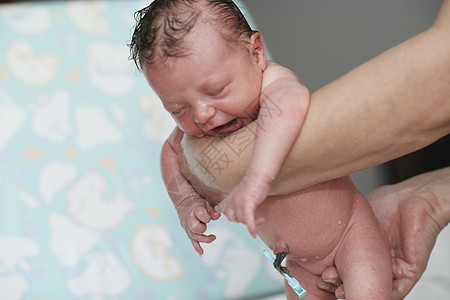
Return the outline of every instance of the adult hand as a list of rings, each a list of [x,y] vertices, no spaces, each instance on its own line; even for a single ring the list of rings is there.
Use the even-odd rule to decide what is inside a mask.
[[[408,294],[424,272],[432,249],[435,243],[437,235],[450,221],[449,213],[450,207],[450,167],[441,170],[424,174],[398,184],[379,188],[367,197],[374,210],[376,217],[388,235],[391,247],[393,271],[393,288],[392,299],[402,299]],[[345,298],[345,292],[335,268],[330,266],[317,281],[318,286],[328,291],[336,294],[338,298]]]

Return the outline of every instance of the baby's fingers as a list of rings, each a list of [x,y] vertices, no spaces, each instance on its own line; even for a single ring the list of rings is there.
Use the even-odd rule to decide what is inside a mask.
[[[204,223],[198,220],[198,218],[194,216],[188,223],[188,230],[196,234],[202,234],[206,231],[207,227],[208,226]]]
[[[233,222],[237,222],[238,220],[235,212],[231,205],[230,206],[228,202],[231,202],[227,199],[226,199],[220,203],[217,207],[226,217],[228,221]]]
[[[247,225],[248,230],[252,237],[256,238],[257,234],[257,226],[259,226],[264,220],[264,218],[260,216],[256,220],[255,217],[255,208],[254,208],[250,205],[246,205],[243,209],[239,221]]]
[[[199,242],[195,240],[191,240],[191,242],[196,252],[201,256],[203,255],[204,251]]]
[[[248,228],[249,233],[253,236],[252,237],[256,238],[257,234],[257,227],[262,224],[265,220],[264,217],[261,216],[255,219],[254,215],[250,213],[250,215],[246,220],[245,222]]]
[[[214,208],[208,201],[206,204],[206,208],[208,212],[211,217],[212,220],[216,220],[220,218],[221,214],[221,213]]]
[[[214,235],[204,235],[194,234],[191,239],[191,242],[196,252],[201,256],[203,255],[203,248],[202,248],[200,243],[212,243],[216,238],[216,236]]]
[[[205,207],[203,207],[194,211],[194,215],[200,222],[205,223],[205,224],[210,222],[212,218],[211,217],[210,213],[208,211]]]
[[[195,208],[189,220],[188,225],[189,229],[193,232],[197,234],[201,234],[205,232],[207,228],[206,224],[210,222],[212,220],[212,216],[211,215],[205,206],[202,205]]]

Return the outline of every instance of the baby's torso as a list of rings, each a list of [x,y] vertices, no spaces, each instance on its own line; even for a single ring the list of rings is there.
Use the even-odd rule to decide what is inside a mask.
[[[351,225],[355,211],[359,209],[359,201],[366,201],[354,186],[349,177],[344,177],[315,185],[303,190],[283,196],[271,196],[260,205],[257,211],[257,216],[264,216],[265,222],[258,227],[258,233],[262,240],[276,253],[288,251],[288,259],[293,260],[309,269],[313,272],[331,264],[334,258],[334,254],[345,233]]]

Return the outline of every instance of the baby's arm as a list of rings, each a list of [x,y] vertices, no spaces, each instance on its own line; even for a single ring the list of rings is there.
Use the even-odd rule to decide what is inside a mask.
[[[220,213],[216,212],[209,202],[199,196],[187,180],[182,175],[178,161],[178,157],[181,150],[180,142],[183,136],[183,132],[180,129],[176,128],[164,144],[161,153],[161,167],[162,177],[169,195],[175,207],[182,226],[191,241],[193,246],[199,255],[203,255],[203,250],[200,243],[211,243],[217,238],[213,235],[204,235],[207,227],[206,224],[212,220],[216,220],[220,217]]]
[[[293,145],[297,139],[305,119],[309,107],[310,99],[310,92],[292,71],[273,62],[269,62],[268,66],[263,75],[263,80],[260,101],[260,109],[257,121],[257,137],[253,154],[247,173],[249,177],[255,180],[266,182],[270,184],[278,174]]]
[[[264,201],[270,191],[271,182],[275,179],[299,134],[305,119],[308,110],[310,99],[309,91],[292,71],[270,61],[264,73],[260,101],[260,109],[258,115],[255,145],[249,166],[243,179],[240,183],[221,204],[221,209],[229,220],[246,223],[252,236],[256,236],[256,227],[265,220],[261,219],[255,220],[254,215],[257,206]]]

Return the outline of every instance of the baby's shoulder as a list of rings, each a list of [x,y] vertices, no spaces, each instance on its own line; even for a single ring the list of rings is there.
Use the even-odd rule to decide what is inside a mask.
[[[297,78],[296,74],[294,72],[287,68],[277,63],[272,61],[268,61],[267,66],[263,73],[263,86],[266,86],[272,82],[279,79],[288,79]]]
[[[279,64],[273,61],[268,60],[267,62],[267,66],[264,72],[265,73],[269,73],[282,71],[283,69],[287,69],[286,68]]]

